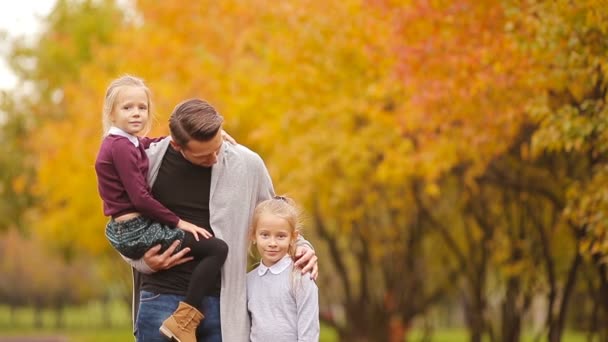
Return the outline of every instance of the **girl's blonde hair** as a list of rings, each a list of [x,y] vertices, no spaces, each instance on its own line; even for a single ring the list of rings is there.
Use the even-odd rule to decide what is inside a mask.
[[[250,231],[250,241],[254,241],[259,220],[262,214],[271,214],[286,220],[291,231],[291,239],[288,253],[293,259],[295,256],[295,242],[297,235],[301,230],[300,213],[293,200],[290,198],[283,196],[276,196],[271,199],[263,201],[257,205],[254,211]]]
[[[301,213],[292,199],[285,196],[274,196],[273,198],[262,202],[257,205],[254,211],[250,231],[250,241],[255,240],[256,231],[260,217],[264,214],[271,214],[286,220],[291,230],[291,239],[288,250],[288,254],[294,261],[296,248],[295,242],[297,238],[297,233],[301,232]],[[293,267],[290,276],[290,291],[293,296],[296,296],[298,290],[302,285],[301,281],[302,275],[300,271],[295,267]],[[252,256],[252,243],[250,242],[250,253]]]
[[[153,118],[152,109],[151,92],[143,80],[144,79],[129,75],[125,75],[112,81],[109,85],[106,91],[103,105],[102,114],[103,136],[107,135],[109,130],[112,125],[111,116],[113,110],[116,103],[116,99],[121,89],[128,86],[137,87],[141,87],[146,93],[148,100],[147,107],[148,105],[148,119],[144,128],[143,133],[145,136],[151,130],[151,123]]]

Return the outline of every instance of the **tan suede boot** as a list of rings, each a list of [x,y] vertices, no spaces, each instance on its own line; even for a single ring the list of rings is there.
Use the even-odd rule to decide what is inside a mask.
[[[196,330],[200,323],[204,317],[202,313],[195,308],[184,302],[180,301],[178,307],[172,315],[165,320],[159,330],[161,334],[162,334],[174,342],[197,342],[196,337]]]

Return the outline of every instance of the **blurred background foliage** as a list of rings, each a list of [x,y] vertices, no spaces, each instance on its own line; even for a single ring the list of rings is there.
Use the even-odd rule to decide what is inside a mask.
[[[143,77],[152,89],[156,120],[153,135],[167,135],[167,118],[174,105],[190,96],[208,99],[226,118],[225,130],[264,157],[278,192],[293,196],[307,213],[304,235],[314,243],[320,260],[321,320],[342,341],[402,341],[423,331],[421,339],[431,339],[433,331],[454,327],[466,329],[468,341],[520,341],[526,335],[553,342],[562,340],[566,330],[580,331],[593,341],[608,341],[608,117],[607,100],[608,4],[603,0],[518,0],[482,1],[463,0],[221,1],[137,1],[131,2],[58,0],[35,41],[13,40],[6,58],[19,80],[15,88],[0,93],[0,165],[0,301],[10,307],[54,308],[59,318],[63,308],[91,302],[131,301],[129,267],[113,252],[103,236],[103,218],[93,166],[101,138],[101,112],[104,90],[110,80],[127,73]]]

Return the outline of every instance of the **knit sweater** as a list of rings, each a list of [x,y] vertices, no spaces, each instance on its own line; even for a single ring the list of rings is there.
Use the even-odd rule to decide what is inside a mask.
[[[250,324],[247,310],[246,285],[248,238],[248,232],[254,208],[260,202],[270,198],[275,194],[271,179],[263,161],[258,154],[241,145],[233,145],[229,143],[223,143],[218,157],[218,161],[212,168],[209,209],[210,213],[210,224],[217,237],[225,241],[229,247],[228,256],[222,268],[220,306],[222,337],[223,341],[232,342],[249,341]],[[164,154],[169,147],[170,137],[152,145],[146,150],[149,160],[149,168],[148,181],[151,187],[156,179]],[[141,259],[137,261],[126,260],[141,273],[152,273]],[[134,287],[134,310],[137,309],[139,292],[135,278]],[[312,247],[305,239],[299,239],[298,244]]]
[[[267,267],[262,263],[255,269],[248,273],[247,279],[248,297],[248,308],[251,318],[251,327],[250,342],[264,342],[268,341],[279,342],[319,342],[320,325],[319,320],[318,287],[309,275],[303,275],[297,270],[293,270],[293,263],[290,257],[286,256],[271,267]]]
[[[137,212],[160,223],[174,227],[178,224],[179,218],[172,212],[152,197],[149,186],[146,181],[149,165],[145,150],[150,144],[162,139],[140,138],[129,134],[116,127],[112,127],[102,143],[96,160],[95,167],[98,180],[99,193],[103,201],[104,215],[116,217],[129,213]]]

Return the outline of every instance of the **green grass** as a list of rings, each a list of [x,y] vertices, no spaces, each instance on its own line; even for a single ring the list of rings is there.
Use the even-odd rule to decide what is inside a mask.
[[[66,308],[64,312],[64,328],[56,329],[56,313],[51,310],[42,310],[42,327],[34,327],[34,310],[30,308],[20,308],[15,311],[12,319],[8,306],[0,306],[0,336],[60,336],[67,337],[69,342],[91,342],[114,341],[134,341],[131,326],[130,310],[126,304],[119,302],[112,303],[104,308],[99,302],[94,302],[83,306]],[[103,317],[110,317],[109,321],[110,327],[104,327]],[[105,315],[104,309],[110,313]]]
[[[469,336],[467,331],[463,329],[442,329],[433,332],[431,340],[433,342],[469,342]],[[561,342],[587,342],[585,334],[574,332],[566,332],[563,337]],[[422,335],[422,331],[413,331],[408,338],[408,342],[416,342],[421,340]],[[535,342],[535,336],[525,333],[520,342]],[[539,341],[543,342],[547,340],[546,336],[542,336]],[[483,342],[488,342],[490,338],[486,338]]]
[[[9,331],[0,331],[0,341],[2,336],[63,336],[68,338],[68,342],[96,342],[119,341],[134,341],[131,329],[128,328],[114,329],[94,329],[78,331],[68,331],[46,330],[38,331],[21,329],[17,330],[12,329]],[[337,340],[332,330],[324,329],[321,332],[320,342],[333,342]]]
[[[55,329],[55,312],[48,310],[43,311],[42,328],[33,328],[34,313],[31,308],[18,309],[15,313],[14,323],[10,323],[10,312],[7,306],[0,306],[0,341],[2,336],[63,336],[68,338],[68,342],[95,342],[118,341],[135,341],[132,334],[130,312],[128,307],[125,303],[116,302],[105,308],[109,313],[111,327],[105,327],[101,319],[104,315],[104,308],[98,303],[93,303],[80,307],[66,309],[65,314],[65,327],[61,329]],[[442,329],[433,332],[431,342],[468,342],[468,332],[463,329]],[[337,342],[337,334],[332,330],[322,325],[320,342]],[[567,332],[561,342],[587,342],[585,335],[581,333]],[[408,337],[408,342],[417,342],[421,340],[422,334],[421,330],[414,330]],[[525,335],[520,342],[536,342],[532,335]],[[544,336],[539,341],[547,341]]]
[[[12,320],[9,307],[0,305],[0,341],[2,336],[59,336],[66,337],[69,342],[96,342],[119,341],[134,341],[131,326],[130,310],[124,303],[116,302],[107,307],[109,314],[111,327],[104,327],[101,317],[104,317],[104,307],[99,303],[93,303],[80,307],[72,307],[65,310],[64,317],[64,328],[59,329],[55,328],[55,312],[50,310],[44,310],[42,314],[42,328],[34,328],[34,311],[30,308],[21,308],[16,310]],[[337,340],[333,330],[322,327],[320,342],[333,342]]]
[[[68,330],[79,329],[89,329],[103,326],[102,317],[109,317],[109,323],[111,327],[127,328],[131,325],[130,310],[126,304],[119,302],[115,302],[105,307],[105,311],[109,312],[104,314],[104,307],[98,302],[92,302],[88,304],[78,307],[69,307],[64,310],[64,328]],[[35,315],[33,308],[20,308],[15,311],[13,320],[8,306],[0,306],[0,333],[7,330],[23,329],[28,330],[33,329]],[[42,310],[42,330],[55,329],[56,312],[52,310]]]
[[[0,341],[2,336],[17,336],[21,337],[26,336],[35,336],[39,337],[46,336],[56,336],[67,337],[67,342],[96,342],[119,341],[134,341],[131,329],[130,328],[100,329],[94,328],[80,331],[60,330],[20,330],[0,331]]]
[[[38,331],[23,329],[12,329],[8,331],[0,331],[0,341],[2,336],[64,336],[68,338],[68,342],[96,342],[119,341],[135,341],[130,328],[101,329],[97,328],[92,329],[57,331],[53,329]],[[468,335],[466,330],[458,329],[447,329],[434,332],[431,342],[468,342]],[[584,334],[568,332],[565,335],[561,342],[587,342]],[[335,333],[328,329],[322,328],[321,333],[320,342],[333,342],[337,341]],[[409,342],[415,342],[420,341],[421,335],[419,332],[415,331],[407,337]],[[533,336],[525,336],[521,342],[533,342]],[[545,337],[539,341],[546,341]]]

